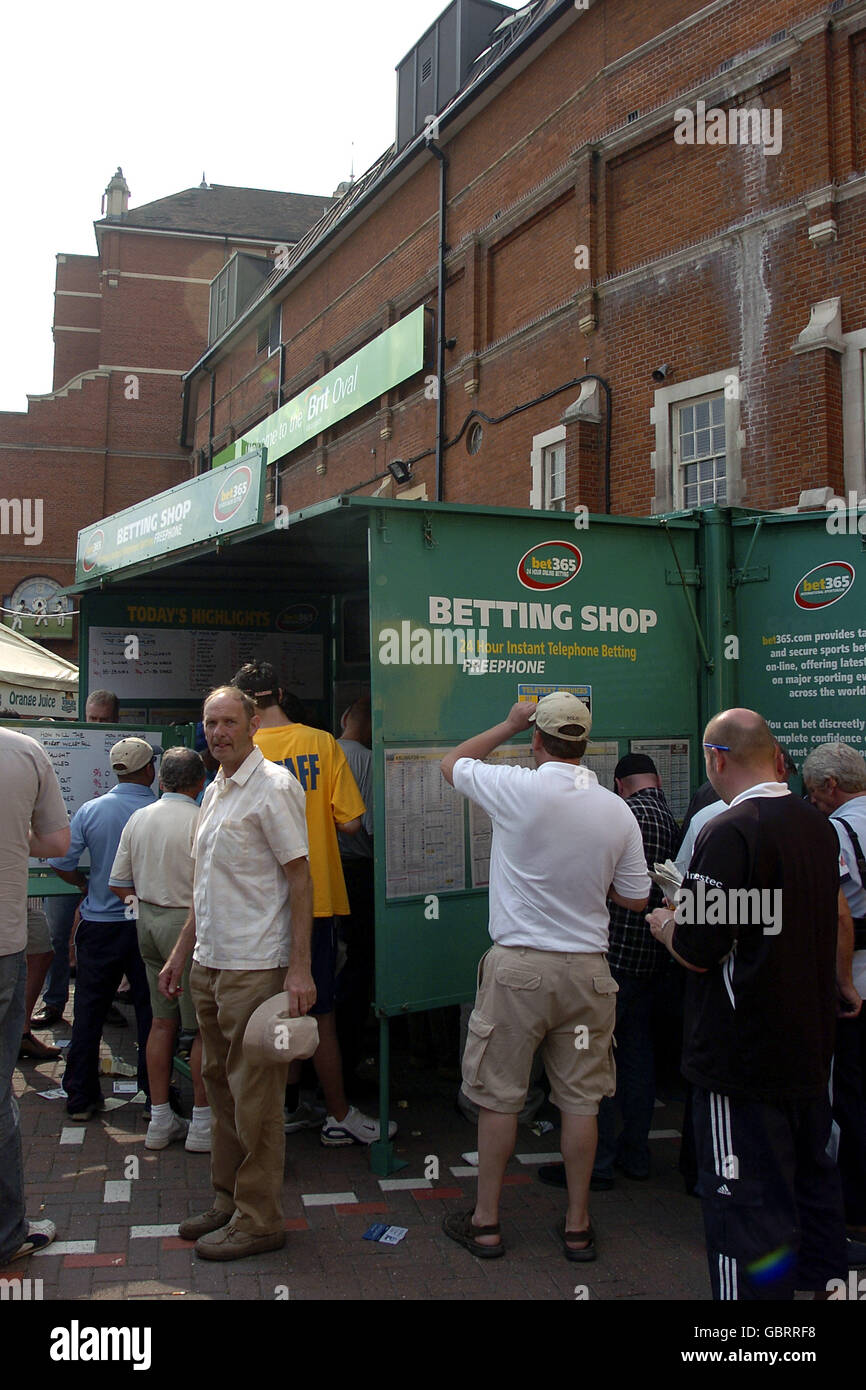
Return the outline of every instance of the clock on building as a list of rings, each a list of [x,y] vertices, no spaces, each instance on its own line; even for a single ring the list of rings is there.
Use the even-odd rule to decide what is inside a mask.
[[[37,642],[49,639],[53,641],[72,640],[74,619],[71,601],[60,593],[60,585],[54,580],[46,577],[34,576],[20,582],[10,596],[4,597],[2,619],[6,626]]]

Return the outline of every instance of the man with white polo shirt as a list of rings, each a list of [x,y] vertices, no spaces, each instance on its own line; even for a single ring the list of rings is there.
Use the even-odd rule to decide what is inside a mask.
[[[259,722],[252,699],[234,686],[222,686],[211,692],[204,704],[204,733],[220,769],[204,796],[196,833],[194,899],[189,918],[159,978],[160,991],[173,1000],[180,991],[185,963],[195,946],[190,982],[203,1043],[203,1075],[212,1115],[211,1175],[215,1204],[204,1214],[184,1220],[178,1230],[182,1238],[196,1241],[196,1254],[210,1260],[232,1260],[281,1248],[286,1242],[281,1196],[285,1148],[283,1102],[288,1066],[264,1065],[246,1054],[241,1044],[249,1018],[261,1004],[282,991],[289,993],[291,1017],[307,1014],[317,997],[310,969],[312,904],[304,794],[297,780],[286,769],[266,760],[252,740]]]
[[[607,965],[609,917],[607,899],[636,912],[645,908],[650,887],[639,826],[624,802],[597,784],[596,774],[581,765],[592,720],[587,707],[570,692],[556,692],[538,701],[515,703],[502,723],[464,742],[442,760],[443,777],[487,812],[493,823],[489,895],[491,947],[479,966],[479,987],[463,1060],[463,1091],[479,1108],[479,1175],[475,1211],[446,1216],[442,1226],[449,1236],[477,1256],[490,1258],[504,1254],[498,1223],[498,1208],[505,1167],[514,1147],[518,1117],[525,1101],[533,1055],[540,1045],[554,1101],[562,1113],[562,1150],[568,1185],[568,1210],[561,1236],[566,1259],[579,1262],[597,1258],[588,1211],[589,1184],[596,1148],[598,1103],[616,1089],[612,1045],[617,987]],[[537,768],[485,764],[483,758],[535,722],[531,747]]]

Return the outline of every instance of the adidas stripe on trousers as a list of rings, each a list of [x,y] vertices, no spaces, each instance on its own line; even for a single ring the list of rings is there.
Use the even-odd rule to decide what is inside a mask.
[[[791,1299],[795,1290],[825,1290],[828,1279],[848,1276],[841,1184],[836,1165],[825,1153],[832,1123],[828,1098],[769,1103],[738,1099],[695,1086],[693,1101],[693,1117],[709,1270],[714,1299],[747,1301]]]

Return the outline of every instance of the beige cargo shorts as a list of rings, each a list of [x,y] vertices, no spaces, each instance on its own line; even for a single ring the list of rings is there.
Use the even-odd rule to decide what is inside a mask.
[[[463,1093],[478,1105],[499,1113],[519,1113],[525,1102],[533,1056],[540,1046],[553,1102],[564,1114],[596,1115],[601,1098],[615,1094],[613,1043],[617,987],[603,953],[563,953],[494,945],[480,961],[476,1002],[470,1018],[462,1065]]]

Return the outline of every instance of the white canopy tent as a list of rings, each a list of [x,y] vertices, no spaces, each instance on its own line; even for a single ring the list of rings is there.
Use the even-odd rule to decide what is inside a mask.
[[[0,718],[12,712],[27,718],[77,718],[79,668],[4,625],[0,623]]]

